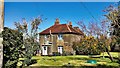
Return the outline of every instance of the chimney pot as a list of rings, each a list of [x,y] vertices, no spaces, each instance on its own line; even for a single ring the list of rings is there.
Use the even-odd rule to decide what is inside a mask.
[[[57,18],[54,25],[59,25],[59,19]]]
[[[73,27],[72,26],[72,22],[69,22],[69,26]]]

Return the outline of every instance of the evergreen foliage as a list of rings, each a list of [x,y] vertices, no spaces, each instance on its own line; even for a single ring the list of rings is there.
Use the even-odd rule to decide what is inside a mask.
[[[6,68],[15,68],[17,65],[17,63],[19,60],[19,58],[22,50],[23,42],[22,38],[23,39],[22,33],[18,32],[17,30],[13,30],[9,28],[5,27],[4,26],[4,31],[2,32],[3,40],[3,44],[4,52],[3,50],[4,54],[3,58],[4,57],[3,63],[3,67]]]

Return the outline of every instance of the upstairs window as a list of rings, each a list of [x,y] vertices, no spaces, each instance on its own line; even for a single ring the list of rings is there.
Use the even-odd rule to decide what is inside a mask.
[[[50,36],[49,35],[45,35],[44,38],[44,42],[45,44],[49,44],[49,40]]]
[[[58,40],[63,40],[63,38],[62,34],[59,34],[58,36]]]
[[[44,42],[46,45],[47,41],[47,35],[45,35],[44,38]]]
[[[44,36],[46,42],[47,39],[47,35]]]

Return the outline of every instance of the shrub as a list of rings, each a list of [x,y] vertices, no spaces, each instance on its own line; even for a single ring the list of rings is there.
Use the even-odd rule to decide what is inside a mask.
[[[65,51],[64,50],[62,55],[64,56],[73,55],[73,53]]]
[[[3,63],[3,67],[6,68],[13,68],[17,66],[17,63],[22,50],[22,46],[23,40],[22,42],[23,36],[22,38],[22,33],[19,33],[18,31],[10,29],[6,27],[4,27],[4,31],[2,32],[3,40],[4,55],[3,58],[4,58]]]
[[[100,54],[101,53],[101,49],[102,47],[98,45],[98,43],[97,39],[94,39],[94,37],[84,37],[83,40],[82,38],[80,42],[74,42],[73,44],[73,48],[76,52],[77,55],[81,54],[86,55],[91,55]],[[103,46],[103,48],[104,48],[104,47]]]
[[[62,55],[58,52],[53,52],[53,56],[59,56]]]

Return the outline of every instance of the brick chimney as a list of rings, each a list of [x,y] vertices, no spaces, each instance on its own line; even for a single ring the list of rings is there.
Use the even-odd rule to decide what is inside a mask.
[[[59,25],[59,19],[57,18],[54,25]]]
[[[69,26],[73,27],[72,26],[72,22],[69,22]]]

